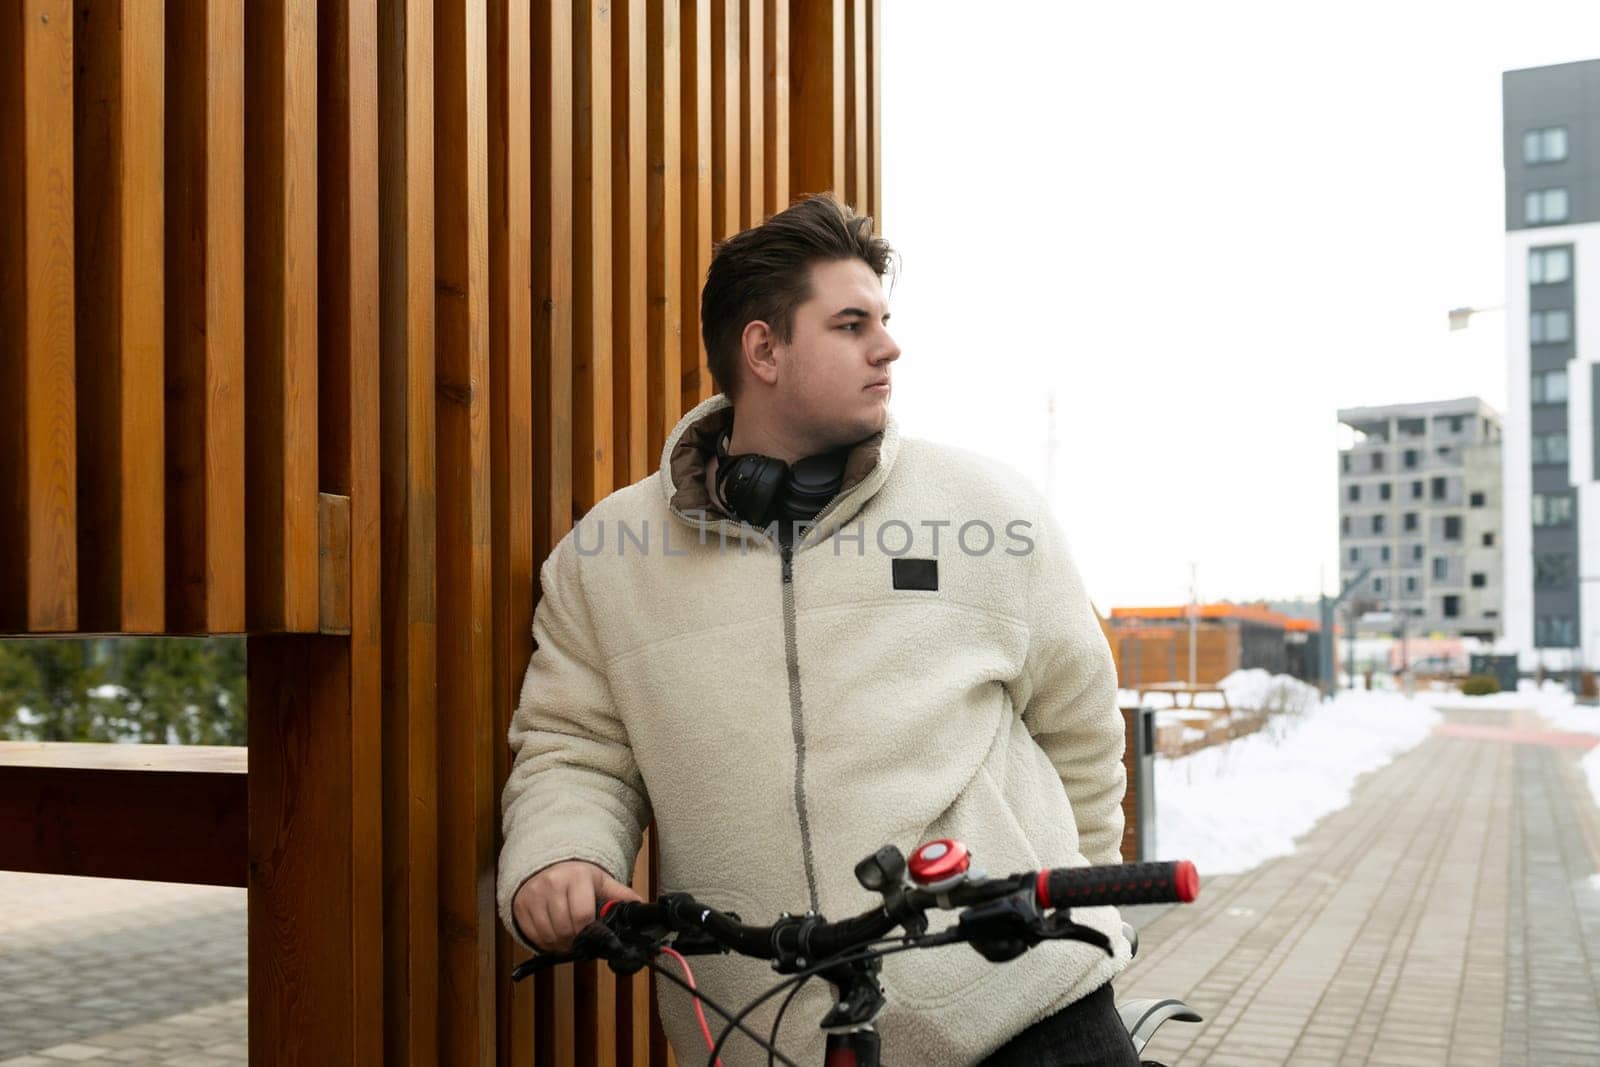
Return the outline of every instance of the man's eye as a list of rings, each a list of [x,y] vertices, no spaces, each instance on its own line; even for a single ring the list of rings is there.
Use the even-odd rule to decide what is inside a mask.
[[[859,327],[859,323],[847,323],[840,326],[840,329],[855,330]]]

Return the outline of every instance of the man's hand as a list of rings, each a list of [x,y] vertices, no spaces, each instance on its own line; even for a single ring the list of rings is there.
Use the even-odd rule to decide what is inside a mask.
[[[542,951],[556,952],[570,949],[578,932],[596,917],[598,905],[610,900],[641,901],[641,897],[628,886],[618,882],[597,865],[581,860],[568,860],[546,867],[521,885],[513,898],[512,911],[518,926],[533,944]]]

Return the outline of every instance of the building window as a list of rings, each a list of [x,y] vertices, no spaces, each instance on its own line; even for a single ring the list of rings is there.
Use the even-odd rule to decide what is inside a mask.
[[[1384,470],[1385,464],[1385,455],[1381,452],[1374,452],[1371,457],[1371,470],[1375,472],[1380,472]]]
[[[1380,546],[1380,562],[1385,563],[1389,563],[1391,560],[1391,550],[1389,545]]]
[[[1436,501],[1442,501],[1446,499],[1447,491],[1447,485],[1445,477],[1434,477],[1431,482],[1431,487],[1432,499]]]
[[[1356,484],[1351,484],[1347,490],[1347,497],[1349,502],[1359,502],[1360,498],[1360,486]]]
[[[1573,495],[1569,492],[1548,494],[1540,493],[1532,493],[1531,504],[1532,524],[1537,527],[1561,527],[1571,525],[1573,520]]]
[[[1568,460],[1568,438],[1565,431],[1531,435],[1532,461],[1533,465],[1552,464],[1565,464]]]
[[[1571,279],[1571,250],[1566,245],[1546,248],[1534,248],[1529,250],[1529,283],[1535,285],[1564,283]]]
[[[1387,501],[1391,499],[1391,483],[1385,482],[1379,484],[1379,495],[1380,501]]]
[[[1470,582],[1472,588],[1484,588],[1487,584],[1487,574],[1483,572],[1472,572]]]
[[[1377,595],[1382,595],[1384,591],[1383,578],[1376,575],[1372,580],[1372,592]]]
[[[1492,547],[1495,543],[1495,534],[1492,532],[1485,532],[1482,536],[1482,545],[1485,547]]]
[[[1349,561],[1352,565],[1360,563],[1360,550],[1356,547],[1349,548]]]
[[[1403,528],[1405,532],[1412,532],[1417,530],[1419,518],[1417,513],[1413,512],[1404,513],[1403,522]]]
[[[1341,465],[1343,473],[1349,473],[1351,470],[1351,456],[1347,453],[1341,454]]]
[[[1385,531],[1385,516],[1381,514],[1377,514],[1372,517],[1372,531],[1374,535],[1382,535]]]
[[[1568,155],[1566,127],[1557,126],[1526,131],[1524,135],[1523,152],[1524,163],[1531,165],[1565,161]]]
[[[1424,558],[1424,549],[1422,545],[1413,545],[1411,555],[1412,561],[1420,563]]]
[[[1545,225],[1565,222],[1568,217],[1568,202],[1567,191],[1564,186],[1530,191],[1525,194],[1525,222],[1529,225]]]
[[[1460,516],[1444,516],[1443,533],[1445,540],[1456,541],[1461,540],[1462,529]]]
[[[1403,459],[1405,469],[1415,469],[1419,461],[1419,452],[1414,449],[1409,449],[1404,452]]]
[[[1351,520],[1349,516],[1343,516],[1341,519],[1341,534],[1347,536],[1351,533]]]
[[[1417,590],[1417,580],[1415,576],[1407,576],[1405,580],[1405,589],[1408,594],[1414,594]]]
[[[1456,595],[1446,595],[1442,598],[1443,616],[1447,618],[1454,618],[1459,617],[1459,597]]]
[[[1445,557],[1435,557],[1433,561],[1433,567],[1432,572],[1434,580],[1439,581],[1445,580],[1448,576],[1448,559]]]
[[[1539,647],[1554,647],[1567,648],[1577,645],[1575,623],[1571,617],[1546,615],[1536,617],[1535,645]]]
[[[1424,495],[1424,483],[1420,480],[1411,482],[1411,495],[1412,499],[1421,499]]]
[[[1572,587],[1574,574],[1572,555],[1567,553],[1535,553],[1534,560],[1535,567],[1534,582],[1536,589],[1567,589]]]
[[[1568,381],[1566,369],[1559,369],[1533,373],[1531,381],[1531,404],[1552,404],[1565,403],[1568,398]]]
[[[1529,327],[1530,344],[1546,344],[1565,343],[1571,339],[1571,315],[1569,309],[1551,309],[1530,312]]]
[[[1474,492],[1470,494],[1469,503],[1470,507],[1478,508],[1486,506],[1486,495],[1482,492]]]

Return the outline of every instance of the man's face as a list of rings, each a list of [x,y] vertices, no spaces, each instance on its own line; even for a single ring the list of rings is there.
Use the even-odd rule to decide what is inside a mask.
[[[819,451],[854,443],[884,428],[890,394],[890,366],[900,355],[900,349],[888,332],[889,309],[880,279],[864,261],[854,258],[812,265],[810,272],[812,297],[796,310],[790,344],[773,343],[777,369],[778,408],[786,422],[817,443]]]

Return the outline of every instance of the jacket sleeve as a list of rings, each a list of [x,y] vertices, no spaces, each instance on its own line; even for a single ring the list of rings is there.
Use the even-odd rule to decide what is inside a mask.
[[[1024,672],[1022,719],[1058,773],[1070,803],[1079,834],[1081,853],[1093,864],[1120,863],[1124,820],[1121,805],[1126,788],[1124,719],[1117,703],[1115,666],[1111,650],[1059,526],[1044,507],[1036,529],[1029,598],[1030,636]]]
[[[624,885],[630,882],[643,828],[651,821],[648,797],[601,662],[570,534],[557,546],[541,570],[542,595],[533,619],[534,646],[508,736],[513,762],[502,795],[503,839],[497,877],[498,906],[503,924],[524,945],[532,949],[512,918],[511,901],[524,881],[552,863],[575,858],[595,863]]]

